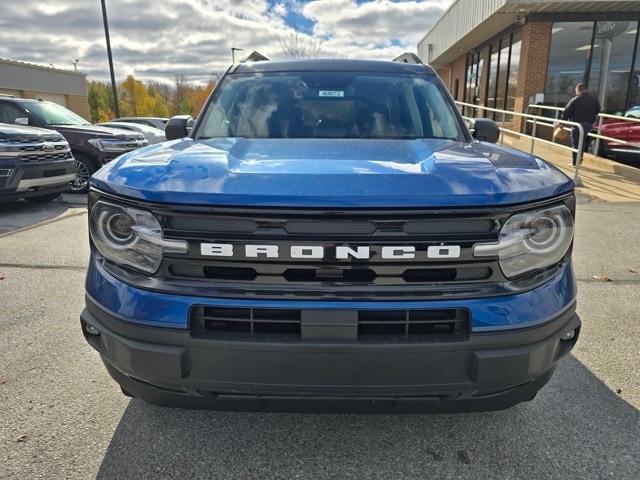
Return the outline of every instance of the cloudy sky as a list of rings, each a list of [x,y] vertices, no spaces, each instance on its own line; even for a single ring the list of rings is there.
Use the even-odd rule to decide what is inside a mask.
[[[206,81],[213,73],[223,71],[231,62],[230,47],[244,48],[247,52],[257,50],[272,58],[284,58],[279,40],[296,30],[301,35],[313,37],[320,42],[322,56],[390,59],[404,51],[415,51],[417,42],[439,17],[452,0],[311,0],[107,0],[116,75],[119,79],[132,73],[141,79],[171,81],[176,74],[183,74],[194,81]],[[79,58],[79,69],[88,74],[90,79],[106,79],[108,75],[103,27],[99,0],[3,0],[0,18],[0,57],[62,68],[72,68],[72,59]]]

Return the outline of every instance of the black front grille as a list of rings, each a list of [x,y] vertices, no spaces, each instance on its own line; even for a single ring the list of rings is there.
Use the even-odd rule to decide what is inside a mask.
[[[257,212],[253,215],[242,215],[231,213],[224,215],[217,214],[199,215],[172,213],[164,213],[166,231],[172,235],[187,237],[194,233],[207,232],[212,235],[232,236],[238,234],[249,234],[256,237],[267,238],[283,237],[296,238],[312,236],[314,240],[366,236],[406,238],[417,235],[448,236],[485,236],[495,234],[499,225],[496,218],[485,214],[480,218],[456,215],[454,218],[444,219],[439,215],[428,216],[424,218],[407,218],[412,213],[403,211],[395,218],[378,213],[375,220],[363,220],[357,215],[341,215],[339,219],[326,219],[319,215],[306,215],[312,218],[306,218],[299,212],[291,212],[291,218]]]
[[[19,148],[20,152],[45,152],[44,148],[44,144],[29,144],[31,145],[26,145]],[[66,151],[70,148],[65,144],[59,144],[57,145],[51,145],[52,152]]]
[[[280,339],[284,341],[317,340],[344,340],[344,329],[353,329],[350,339],[357,342],[398,341],[438,342],[461,341],[467,340],[470,330],[470,315],[467,309],[378,310],[364,310],[340,311],[347,314],[345,325],[339,325],[339,333],[333,338],[335,324],[326,324],[326,335],[321,334],[323,326],[306,322],[304,311],[299,309],[269,308],[245,308],[206,306],[194,306],[191,310],[189,323],[191,334],[195,336],[231,340],[261,339],[268,340]],[[335,315],[332,310],[326,310],[321,314],[329,317]],[[353,322],[347,320],[351,315]]]
[[[409,268],[405,265],[386,266],[379,265],[368,268],[363,265],[353,267],[337,265],[288,265],[258,264],[251,266],[233,266],[196,262],[192,263],[174,258],[166,262],[167,271],[173,279],[245,280],[256,281],[266,284],[309,282],[370,283],[374,282],[379,285],[396,285],[404,283],[427,283],[487,281],[494,276],[494,268],[488,263],[451,265],[444,267],[439,265],[428,268]]]
[[[68,152],[53,153],[49,153],[31,154],[21,157],[21,161],[29,163],[34,162],[42,162],[55,161],[68,160],[72,158],[71,152],[67,151]]]
[[[397,298],[410,296],[415,299],[448,296],[482,296],[482,290],[505,281],[496,260],[473,258],[472,248],[475,243],[497,241],[500,224],[509,213],[482,212],[470,213],[447,213],[418,211],[324,212],[313,210],[270,210],[222,208],[206,213],[194,213],[190,211],[157,211],[166,238],[187,240],[189,246],[187,255],[167,255],[157,275],[168,281],[191,286],[201,290],[213,286],[216,291],[210,295],[272,297]],[[277,245],[278,253],[276,258],[260,255],[250,258],[245,251],[247,245]],[[383,249],[390,246],[416,248],[415,258],[409,259],[383,257]],[[216,256],[202,251],[202,243],[224,244],[233,248],[231,256]],[[451,258],[432,258],[427,255],[428,247],[459,248],[460,254]],[[322,247],[323,256],[302,258],[292,253],[294,247]],[[358,258],[354,255],[338,258],[337,251],[346,247],[352,252],[360,247],[368,248],[368,257]]]
[[[422,235],[429,234],[433,235],[454,234],[475,234],[490,233],[494,231],[496,226],[495,220],[490,218],[468,219],[438,219],[420,220],[407,222],[404,226],[404,232],[408,234],[415,234]]]

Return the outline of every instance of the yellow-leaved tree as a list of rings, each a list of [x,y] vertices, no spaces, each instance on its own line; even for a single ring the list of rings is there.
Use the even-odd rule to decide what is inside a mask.
[[[149,94],[144,84],[140,81],[135,79],[134,75],[130,75],[119,85],[119,96],[120,112],[122,116],[148,116],[148,112],[151,108],[153,101]]]

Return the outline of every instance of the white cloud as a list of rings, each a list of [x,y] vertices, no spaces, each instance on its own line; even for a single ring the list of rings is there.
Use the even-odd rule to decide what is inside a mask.
[[[303,28],[321,41],[321,51],[323,55],[353,58],[391,58],[404,50],[415,50],[417,41],[437,19],[450,0],[399,1],[377,0],[361,3],[351,0],[317,0],[306,2],[290,0],[166,0],[155,2],[136,0],[107,0],[116,73],[119,78],[131,73],[143,79],[171,81],[175,74],[182,73],[197,81],[205,81],[214,73],[224,71],[231,61],[230,46],[244,48],[247,53],[255,49],[272,58],[283,58],[279,40],[293,30],[286,19],[296,18],[304,23]],[[80,58],[79,68],[93,78],[106,79],[108,75],[100,2],[83,0],[57,0],[54,5],[37,0],[23,0],[19,2],[3,2],[3,11],[0,17],[0,57],[48,65],[52,63],[58,68],[72,68],[71,59]]]
[[[449,0],[407,1],[396,2],[388,0],[375,0],[364,3],[359,3],[353,0],[315,0],[304,5],[303,12],[307,17],[316,21],[315,34],[332,37],[347,36],[355,42],[368,42],[377,43],[389,39],[399,39],[408,43],[414,42],[432,26],[450,2]]]

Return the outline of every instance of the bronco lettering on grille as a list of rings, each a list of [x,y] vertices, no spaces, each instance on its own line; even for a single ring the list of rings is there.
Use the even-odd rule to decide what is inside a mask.
[[[202,256],[259,258],[269,258],[278,259],[282,254],[280,245],[267,245],[249,244],[239,248],[233,244],[217,243],[200,243],[200,252]],[[342,245],[330,249],[332,257],[338,260],[348,260],[349,258],[365,260],[372,258],[372,246],[357,246],[353,247]],[[290,259],[324,259],[329,249],[319,245],[292,245],[287,247]],[[417,250],[415,246],[406,246],[382,246],[378,257],[389,260],[416,259]],[[457,245],[441,245],[426,247],[426,259],[456,259],[460,257],[461,247]]]

